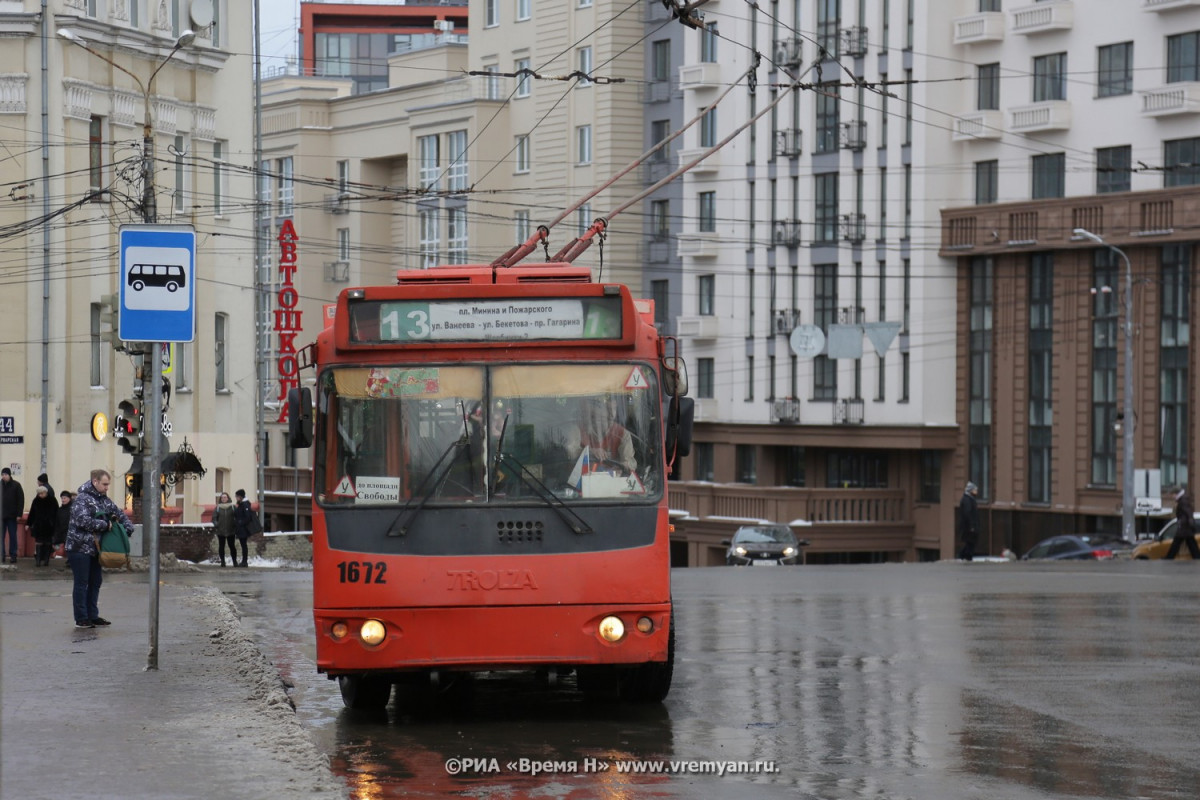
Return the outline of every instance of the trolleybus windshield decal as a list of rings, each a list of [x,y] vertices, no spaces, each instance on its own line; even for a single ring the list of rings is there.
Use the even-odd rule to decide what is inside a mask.
[[[351,303],[351,340],[357,342],[457,342],[523,340],[605,340],[620,339],[622,333],[621,300],[618,296],[589,298],[547,298],[529,299],[414,301],[363,301]]]

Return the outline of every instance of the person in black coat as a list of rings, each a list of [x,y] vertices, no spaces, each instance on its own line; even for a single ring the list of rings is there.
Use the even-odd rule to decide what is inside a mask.
[[[1191,497],[1182,487],[1176,495],[1175,515],[1178,523],[1172,543],[1164,559],[1172,560],[1176,557],[1182,545],[1186,545],[1192,560],[1200,562],[1200,550],[1195,539],[1194,508]]]
[[[35,566],[48,566],[57,518],[58,502],[49,491],[49,485],[40,482],[26,518],[26,526],[35,541]]]
[[[24,508],[25,499],[21,483],[14,479],[9,467],[3,467],[0,471],[0,485],[3,491],[0,497],[2,533],[3,537],[0,541],[0,555],[3,555],[2,546],[7,545],[8,551],[4,558],[16,564],[19,547],[19,540],[18,521]]]
[[[69,527],[71,507],[70,506],[73,496],[71,492],[63,490],[60,495],[60,504],[56,511],[56,521],[52,545],[56,548],[60,547],[65,544]]]
[[[248,567],[248,541],[253,523],[251,517],[255,516],[251,503],[246,498],[245,490],[240,489],[235,492],[236,501],[234,508],[234,528],[237,539],[241,546],[241,563],[239,564],[236,552],[231,541],[230,548],[234,567]]]
[[[979,531],[978,506],[976,498],[978,491],[977,486],[972,482],[968,482],[965,487],[963,496],[957,511],[957,531],[963,543],[958,555],[961,560],[972,561],[975,554]]]

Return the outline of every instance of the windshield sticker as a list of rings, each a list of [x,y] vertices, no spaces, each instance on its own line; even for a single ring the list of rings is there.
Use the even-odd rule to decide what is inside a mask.
[[[640,366],[635,365],[625,383],[625,388],[631,390],[648,388],[649,384]]]
[[[348,475],[344,475],[333,491],[333,495],[339,497],[356,497],[357,493],[353,483]]]
[[[366,379],[366,396],[376,398],[402,397],[425,394],[435,394],[439,392],[439,368],[403,369],[393,369],[373,368]]]
[[[359,476],[357,480],[357,502],[361,504],[379,504],[398,503],[400,498],[400,479],[396,477],[389,477]]]

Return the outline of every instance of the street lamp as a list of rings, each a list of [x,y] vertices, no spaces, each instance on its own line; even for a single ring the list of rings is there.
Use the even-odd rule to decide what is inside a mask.
[[[1083,228],[1075,228],[1073,232],[1075,237],[1089,240],[1116,253],[1123,259],[1125,266],[1125,288],[1124,307],[1125,317],[1124,336],[1125,354],[1123,423],[1121,427],[1123,438],[1123,491],[1122,514],[1122,537],[1128,541],[1134,541],[1134,449],[1135,445],[1134,426],[1135,413],[1134,404],[1134,341],[1132,269],[1130,259],[1123,250],[1104,241],[1102,237]]]
[[[143,369],[143,396],[148,419],[143,428],[150,441],[149,455],[143,455],[142,466],[145,518],[143,527],[149,547],[150,621],[150,644],[147,669],[158,670],[158,618],[159,528],[162,500],[161,480],[163,409],[161,343],[149,341],[143,349],[149,352],[150,369],[148,380]],[[67,29],[58,29],[58,35],[82,48],[130,77],[142,92],[144,104],[142,167],[143,190],[142,213],[144,223],[157,223],[156,195],[154,188],[154,150],[151,99],[155,77],[180,50],[193,42],[196,35],[193,30],[185,30],[175,42],[171,50],[156,66],[145,83],[132,72],[91,47],[78,35]]]

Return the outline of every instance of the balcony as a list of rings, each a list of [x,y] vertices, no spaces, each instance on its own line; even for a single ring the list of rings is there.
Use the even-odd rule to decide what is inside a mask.
[[[774,153],[778,157],[798,158],[802,151],[802,131],[798,129],[777,130],[775,136],[775,148]]]
[[[866,124],[864,120],[853,120],[840,124],[840,147],[847,150],[860,151],[866,147]]]
[[[1074,4],[1068,0],[1060,0],[1056,2],[1042,2],[1016,9],[1011,12],[1012,16],[1011,28],[1014,34],[1032,35],[1072,29]]]
[[[862,242],[865,238],[866,232],[866,224],[865,215],[860,213],[842,214],[839,220],[842,238],[846,241],[854,243]]]
[[[678,239],[677,255],[681,257],[704,258],[714,258],[718,256],[720,251],[720,243],[716,232],[704,232],[694,231],[689,233],[680,233]]]
[[[1140,92],[1142,102],[1141,115],[1145,117],[1162,117],[1186,114],[1194,114],[1200,112],[1200,82],[1177,82],[1153,89]]]
[[[721,65],[717,63],[710,63],[706,62],[682,66],[679,69],[679,85],[682,90],[698,90],[718,88],[721,84]]]
[[[1028,133],[1069,129],[1071,125],[1071,106],[1069,101],[1061,100],[1039,102],[1025,106],[1016,107],[1009,110],[1011,122],[1009,127],[1013,132]]]
[[[955,18],[954,25],[953,44],[958,45],[1003,41],[1005,33],[1003,12],[985,12],[963,17]]]
[[[676,318],[676,336],[690,338],[696,340],[712,340],[718,338],[720,331],[719,318],[714,315],[698,315],[694,316],[680,316]]]
[[[855,57],[865,56],[867,52],[867,27],[855,27],[840,30],[840,54]]]
[[[797,220],[786,219],[784,220],[776,220],[773,224],[773,237],[772,241],[774,245],[783,246],[790,248],[794,248],[799,247],[801,240],[801,223]]]
[[[793,68],[801,65],[803,48],[801,39],[797,38],[774,40],[774,61],[776,67],[786,67]]]
[[[721,165],[721,150],[712,153],[688,170],[688,174],[695,175],[711,173],[718,171]],[[677,151],[677,164],[680,169],[692,161],[700,157],[710,148],[702,147]]]
[[[800,401],[794,398],[786,398],[772,401],[771,416],[773,421],[783,423],[790,423],[792,424],[800,422]]]
[[[324,277],[325,281],[329,282],[342,283],[349,281],[349,261],[335,261],[333,262],[325,262]]]
[[[979,139],[999,139],[1003,132],[1003,113],[998,110],[981,110],[972,113],[961,115],[955,119],[952,137],[953,141],[967,141]]]
[[[834,415],[833,424],[838,425],[859,425],[864,424],[864,400],[860,398],[847,398],[838,400],[834,407]]]
[[[658,80],[643,84],[642,93],[642,103],[650,103],[665,102],[671,99],[677,92],[678,87],[673,82],[666,80]]]
[[[350,196],[346,193],[340,192],[325,195],[324,200],[324,209],[326,213],[338,215],[349,213],[348,200]]]
[[[1158,12],[1166,12],[1180,9],[1184,9],[1200,7],[1200,0],[1141,0],[1141,7],[1143,11]]]

